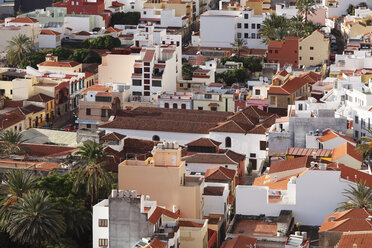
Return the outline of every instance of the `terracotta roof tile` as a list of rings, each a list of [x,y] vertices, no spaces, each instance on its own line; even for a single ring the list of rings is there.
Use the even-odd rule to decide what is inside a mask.
[[[127,136],[125,135],[124,135],[114,132],[106,134],[100,138],[100,140],[107,141],[119,141],[125,138]]]
[[[175,213],[172,212],[164,208],[160,207],[156,207],[156,208],[152,214],[149,218],[148,221],[155,225],[159,220],[162,215],[166,215],[166,216],[174,219],[178,219],[180,215],[180,211],[178,211]]]
[[[41,102],[45,103],[50,101],[55,99],[51,97],[41,93],[38,94],[33,96],[28,99],[27,100],[27,101],[36,102]]]
[[[372,187],[372,175],[363,172],[352,168],[343,164],[334,162],[327,165],[327,169],[332,170],[336,170],[341,171],[341,178],[351,181],[356,183],[363,180],[368,187]]]
[[[44,29],[42,30],[41,30],[40,34],[43,35],[55,35],[57,36],[62,34],[60,33],[52,30]]]
[[[0,116],[0,122],[1,124],[0,129],[6,129],[18,123],[23,121],[25,118],[23,115],[16,112],[9,112]]]
[[[212,139],[206,138],[200,138],[196,140],[194,140],[186,144],[187,146],[191,146],[206,147],[217,147],[222,143],[217,141],[216,141]]]
[[[349,155],[355,159],[362,162],[363,160],[362,155],[357,152],[357,148],[349,143],[350,142],[346,142],[341,145],[333,149],[332,160],[334,161],[348,154]]]
[[[208,186],[204,188],[203,195],[216,196],[222,196],[224,191],[224,187],[218,186]]]
[[[202,223],[198,223],[193,221],[185,220],[180,220],[179,222],[179,226],[182,227],[191,227],[202,228],[204,225]]]
[[[233,238],[234,239],[227,240],[223,242],[221,248],[254,248],[257,241],[257,239],[245,236],[239,235],[238,236]]]
[[[167,243],[159,240],[160,239],[155,238],[147,245],[143,247],[146,248],[165,248],[167,247]]]
[[[16,18],[10,21],[12,23],[38,23],[38,20],[34,19],[35,18],[25,17],[18,17],[20,18]]]
[[[339,242],[336,247],[339,248],[354,248],[371,247],[372,243],[372,231],[361,231],[357,232],[351,232],[343,233]]]
[[[211,180],[219,180],[223,181],[228,180],[233,180],[236,174],[236,171],[234,170],[223,167],[218,167],[211,169],[207,169],[205,174],[204,177],[206,181]]]
[[[342,135],[332,130],[328,129],[329,130],[324,131],[322,135],[324,136],[317,138],[317,140],[321,142],[325,142],[335,138],[338,137],[340,137],[352,143],[356,144],[356,141],[351,138],[344,135]]]
[[[332,151],[334,150],[328,149],[323,149],[305,148],[298,148],[294,147],[296,148],[288,148],[286,152],[286,155],[295,156],[312,156],[313,152],[315,152],[316,156],[319,157],[331,157],[332,155]]]
[[[300,168],[304,168],[309,167],[310,163],[311,160],[309,156],[303,156],[305,157],[300,157],[292,159],[284,160],[276,162],[271,163],[270,167],[269,174],[281,172],[289,170],[292,170]]]
[[[323,223],[320,228],[318,232],[331,231],[338,232],[361,231],[372,231],[372,221],[367,220],[368,216],[372,215],[372,212],[362,209],[352,209],[347,211],[335,213],[328,215]]]

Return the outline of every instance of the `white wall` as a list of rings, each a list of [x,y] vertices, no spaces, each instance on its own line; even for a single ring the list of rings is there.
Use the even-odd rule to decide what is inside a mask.
[[[303,225],[321,225],[328,214],[333,213],[335,208],[339,207],[339,203],[346,200],[341,193],[352,183],[342,179],[340,179],[340,171],[331,171],[311,170],[296,179],[296,199],[295,204],[284,204],[268,203],[268,197],[269,191],[268,187],[252,186],[248,186],[238,185],[236,191],[236,214],[249,215],[254,215],[265,214],[271,216],[278,216],[281,210],[292,210],[296,222],[298,221]]]
[[[93,248],[98,248],[100,247],[98,241],[100,239],[109,239],[109,226],[105,227],[99,227],[98,224],[98,220],[101,219],[107,219],[107,223],[109,220],[109,210],[108,203],[109,205],[108,199],[105,199],[100,202],[94,206],[93,207],[93,219],[92,223],[93,237]]]
[[[225,16],[219,15],[221,16],[215,15],[217,16],[202,14],[200,17],[200,46],[205,47],[231,47],[231,43],[233,43],[235,39],[235,32],[236,18],[233,16]],[[220,32],[216,32],[217,26]],[[238,13],[238,11],[234,11]]]
[[[39,43],[39,47],[40,49],[47,48],[55,48],[60,46],[61,45],[61,41],[60,38],[58,43],[57,41],[57,36],[53,35],[40,35]],[[60,37],[59,35],[58,37]]]
[[[68,27],[72,29],[74,30],[72,31],[87,31],[87,32],[91,31],[90,22],[90,16],[82,17],[66,16],[64,19],[64,27]]]
[[[225,209],[225,204],[227,207],[227,204],[229,192],[229,185],[224,183],[205,183],[205,187],[209,186],[224,187],[223,195],[222,196],[208,195],[203,195],[204,203],[202,211],[202,216],[207,216],[211,214],[219,214],[226,215],[225,210],[228,211],[228,208]]]

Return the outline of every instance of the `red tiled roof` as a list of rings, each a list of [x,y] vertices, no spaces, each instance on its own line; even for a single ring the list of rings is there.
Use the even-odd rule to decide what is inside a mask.
[[[51,97],[41,93],[38,94],[33,96],[26,100],[28,101],[37,102],[41,102],[45,103],[50,101],[54,99],[54,98]]]
[[[335,138],[338,137],[340,137],[352,143],[356,144],[356,141],[351,138],[344,135],[342,135],[332,130],[328,129],[329,130],[324,131],[322,137],[317,138],[317,140],[321,142],[325,142]]]
[[[143,62],[151,62],[153,59],[155,52],[155,50],[147,50],[146,49],[145,54],[143,58]]]
[[[194,227],[199,228],[203,227],[203,224],[192,221],[184,220],[180,220],[179,222],[179,226],[182,227]]]
[[[286,155],[295,156],[312,156],[312,153],[315,152],[316,156],[319,157],[331,157],[332,153],[333,150],[329,149],[323,149],[305,148],[288,148],[286,152]]]
[[[80,31],[78,32],[74,33],[76,35],[85,36],[89,36],[92,34],[86,31]]]
[[[59,62],[51,61],[47,61],[43,62],[37,65],[39,66],[43,66],[58,67],[74,67],[80,65],[80,63],[75,61],[57,61]]]
[[[234,152],[230,150],[227,150],[223,153],[196,153],[192,155],[183,157],[182,160],[187,162],[188,163],[199,163],[218,164],[238,164],[244,160],[245,159],[245,155],[237,153]]]
[[[12,126],[18,123],[23,121],[25,117],[22,115],[18,113],[14,112],[9,112],[0,116],[0,122],[1,124],[0,129],[7,129],[7,128]]]
[[[159,240],[156,238],[155,238],[147,245],[143,247],[146,248],[165,248],[167,247],[167,243]]]
[[[127,136],[125,135],[124,135],[114,132],[106,134],[100,138],[100,140],[107,141],[119,141],[125,138]]]
[[[206,138],[200,138],[196,140],[194,140],[186,144],[187,146],[191,146],[206,147],[217,147],[222,143],[217,141],[216,141],[212,139]]]
[[[126,5],[117,1],[113,1],[112,4],[113,7],[121,7]]]
[[[236,171],[234,170],[223,167],[218,167],[211,169],[207,169],[206,173],[205,173],[204,177],[206,181],[211,180],[223,180],[221,181],[229,180],[233,180],[236,174]]]
[[[159,220],[160,218],[163,214],[169,217],[174,219],[178,219],[180,214],[180,211],[178,211],[175,213],[172,212],[164,208],[160,207],[156,207],[156,208],[152,214],[149,218],[148,221],[155,225]]]
[[[255,247],[255,246],[257,239],[245,236],[239,235],[238,236],[233,238],[234,239],[227,240],[223,242],[221,248],[251,248]]]
[[[363,172],[352,168],[343,164],[335,162],[334,162],[327,165],[327,169],[330,170],[336,170],[341,171],[341,178],[350,181],[357,183],[360,181],[364,181],[367,187],[372,187],[372,175]]]
[[[334,161],[348,154],[349,155],[355,159],[362,162],[363,160],[362,155],[357,152],[357,148],[348,142],[346,142],[341,145],[333,149],[332,158],[333,162]]]
[[[224,187],[220,186],[207,186],[204,188],[203,195],[218,196],[222,196],[224,191]]]
[[[18,17],[20,18],[16,18],[10,21],[12,23],[36,23],[39,21],[33,18],[27,17]]]
[[[79,149],[75,147],[70,147],[54,145],[35,144],[31,144],[25,143],[21,145],[31,150],[31,154],[34,156],[41,157],[51,157],[49,158],[56,157],[65,156],[74,152]]]
[[[52,30],[44,29],[42,30],[41,30],[40,34],[43,35],[55,35],[57,36],[62,34],[60,33]]]
[[[281,172],[289,170],[292,170],[300,168],[305,168],[309,165],[311,160],[309,156],[303,156],[305,157],[300,157],[292,159],[284,160],[276,162],[271,163],[269,171],[269,174]]]
[[[120,32],[123,30],[112,27],[108,27],[105,32],[105,33]]]
[[[41,107],[31,104],[32,105],[28,105],[22,108],[22,109],[33,113],[37,113],[43,111],[45,111],[45,108]]]
[[[336,247],[339,248],[354,248],[371,247],[372,243],[372,231],[360,231],[356,232],[347,232],[343,233],[339,242]]]
[[[330,231],[337,232],[364,231],[372,231],[372,221],[367,220],[368,216],[372,215],[372,212],[363,209],[359,209],[355,208],[357,209],[353,209],[346,211],[333,213],[327,216],[325,220],[318,231],[320,232]]]

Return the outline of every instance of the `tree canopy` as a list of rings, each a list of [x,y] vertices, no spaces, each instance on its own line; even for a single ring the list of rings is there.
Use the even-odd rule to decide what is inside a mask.
[[[76,61],[82,63],[101,63],[101,56],[97,53],[90,49],[84,48],[74,50],[69,59],[70,60]]]
[[[121,45],[121,43],[120,39],[113,37],[109,35],[104,35],[106,36],[100,36],[96,38],[88,39],[84,40],[83,44],[82,42],[82,46],[83,48],[98,49],[108,49],[110,50]]]

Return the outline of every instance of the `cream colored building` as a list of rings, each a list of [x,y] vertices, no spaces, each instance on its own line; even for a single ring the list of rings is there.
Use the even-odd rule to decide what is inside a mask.
[[[208,220],[204,219],[202,220],[184,219],[180,219],[179,221],[180,233],[180,248],[207,248],[208,246]]]
[[[72,61],[60,61],[58,60],[58,56],[53,56],[49,54],[45,57],[45,61],[37,65],[38,66],[38,70],[42,72],[44,71],[63,72],[67,73],[82,72],[82,64],[78,62]]]
[[[144,3],[143,9],[156,9],[171,10],[175,10],[175,16],[180,17],[187,16],[189,21],[189,24],[193,23],[196,17],[196,7],[194,2],[192,1],[188,2],[184,2],[180,0],[175,0],[171,1],[156,3],[156,1],[151,2],[151,1]]]
[[[201,219],[203,204],[202,196],[204,183],[200,178],[194,177],[189,177],[185,176],[186,170],[185,162],[181,161],[181,148],[176,143],[168,142],[162,143],[153,149],[153,158],[150,158],[145,161],[135,160],[127,160],[119,164],[118,173],[118,190],[136,190],[137,194],[150,195],[153,200],[157,201],[158,205],[163,206],[167,209],[172,209],[176,207],[180,210],[182,218],[188,218]]]
[[[134,68],[135,60],[141,59],[140,58],[139,54],[132,54],[128,55],[118,54],[108,54],[102,57],[102,64],[98,68],[98,82],[101,84],[110,84],[117,83],[131,85],[132,81],[131,77],[134,72]]]
[[[196,110],[206,110],[217,111],[230,112],[234,112],[234,105],[233,94],[208,92],[196,92],[193,96],[193,108]]]
[[[299,52],[299,65],[304,65],[305,67],[309,67],[319,65],[324,63],[324,62],[328,61],[329,57],[329,39],[325,37],[323,33],[316,29],[312,34],[305,38],[300,40],[299,43],[298,54]]]

